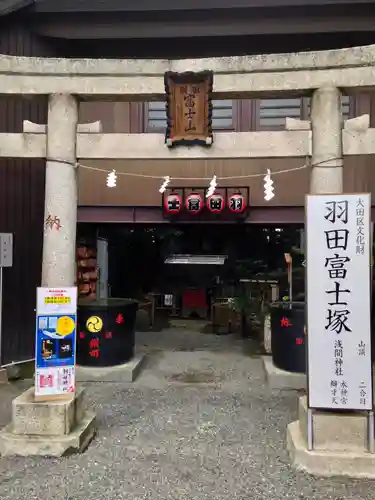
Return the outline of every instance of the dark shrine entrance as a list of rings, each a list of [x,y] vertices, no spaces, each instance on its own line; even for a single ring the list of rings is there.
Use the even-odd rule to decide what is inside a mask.
[[[234,322],[230,310],[245,310],[248,306],[248,285],[259,281],[277,283],[282,295],[288,287],[286,280],[285,254],[301,244],[301,226],[269,227],[245,224],[162,224],[155,226],[136,224],[79,224],[77,242],[95,246],[97,238],[106,240],[108,252],[108,295],[114,297],[134,298],[144,303],[152,302],[153,323],[167,325],[170,318],[197,319],[211,323],[218,322],[218,317],[223,314],[224,303],[228,305],[224,320],[218,323]],[[229,307],[229,298],[235,299],[235,305]]]

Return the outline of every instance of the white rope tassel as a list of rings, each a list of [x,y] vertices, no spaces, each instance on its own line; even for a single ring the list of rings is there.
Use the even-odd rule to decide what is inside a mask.
[[[170,184],[171,180],[169,176],[165,176],[164,179],[164,181],[161,186],[159,190],[159,191],[162,195],[165,191],[168,185]]]
[[[209,186],[206,193],[206,198],[210,197],[211,196],[215,193],[217,186],[217,177],[218,176],[214,175],[210,182]]]
[[[108,174],[107,177],[107,182],[106,180],[107,187],[112,188],[116,187],[117,183],[117,178],[116,171],[114,170]]]
[[[267,173],[264,178],[264,200],[269,201],[275,196],[273,184],[274,184],[273,180],[271,178],[271,170],[267,168]]]

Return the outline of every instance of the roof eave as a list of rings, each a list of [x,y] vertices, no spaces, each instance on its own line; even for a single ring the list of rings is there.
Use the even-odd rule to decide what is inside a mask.
[[[0,16],[5,16],[17,11],[34,4],[35,0],[2,0],[2,2],[0,2]]]

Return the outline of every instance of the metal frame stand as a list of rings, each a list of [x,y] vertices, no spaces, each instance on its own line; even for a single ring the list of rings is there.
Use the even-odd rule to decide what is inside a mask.
[[[307,414],[307,438],[308,443],[307,444],[308,451],[313,451],[314,443],[314,439],[313,418],[313,409],[309,408],[308,407]]]
[[[375,411],[372,410],[368,411],[367,419],[367,423],[368,429],[367,427],[368,447],[368,452],[374,455],[375,451],[375,431],[374,426],[375,422],[374,417],[374,412]]]

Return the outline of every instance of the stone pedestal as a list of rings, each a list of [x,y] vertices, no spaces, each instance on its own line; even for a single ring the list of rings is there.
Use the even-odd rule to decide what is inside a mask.
[[[27,456],[61,456],[71,453],[84,451],[94,436],[96,431],[95,414],[85,408],[84,392],[83,388],[78,388],[75,394],[68,400],[62,400],[43,402],[35,402],[34,397],[34,388],[32,387],[12,401],[12,422],[0,432],[0,454],[4,456],[16,455]]]
[[[8,384],[8,378],[6,369],[0,369],[0,385],[3,384]]]
[[[346,476],[356,478],[375,478],[375,454],[368,453],[367,446],[367,416],[363,413],[337,413],[318,411],[313,412],[313,426],[314,448],[312,452],[307,449],[307,397],[300,397],[299,403],[298,420],[289,424],[287,431],[287,446],[294,466],[298,469],[320,476]]]
[[[142,354],[136,354],[131,360],[123,364],[110,367],[92,367],[76,366],[76,381],[81,382],[107,382],[112,383],[117,382],[121,383],[134,382],[140,373],[146,357]]]
[[[306,374],[300,373],[285,372],[273,364],[272,356],[263,356],[262,360],[265,372],[267,384],[271,389],[286,390],[305,390],[307,385],[307,378]]]
[[[264,348],[267,354],[271,354],[272,350],[271,343],[271,319],[270,314],[267,314],[264,319],[263,340]]]

